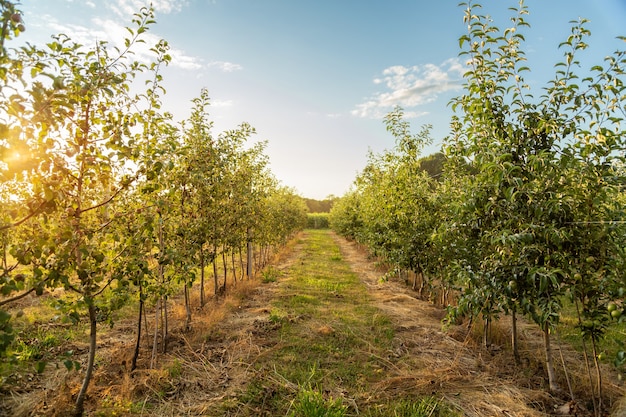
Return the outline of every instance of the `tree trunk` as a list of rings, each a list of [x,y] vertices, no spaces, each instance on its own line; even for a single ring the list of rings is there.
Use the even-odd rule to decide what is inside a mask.
[[[74,412],[74,416],[82,416],[84,412],[84,402],[93,371],[97,344],[97,331],[96,310],[92,300],[89,304],[88,308],[90,328],[89,349],[88,360],[85,377],[84,378],[83,383],[76,400]]]
[[[242,252],[242,247],[240,246],[238,251],[239,253],[240,274],[240,275],[242,282],[244,278],[244,277],[246,273],[246,268],[245,270]]]
[[[131,363],[131,370],[130,368],[131,373],[136,369],[137,365],[138,356],[139,356],[142,325],[142,320],[144,304],[143,295],[143,290],[141,282],[141,279],[139,279],[139,312],[137,326],[137,335],[135,347],[134,352]]]
[[[233,284],[235,285],[237,281],[236,268],[235,256],[235,252],[233,249],[231,252],[231,253],[232,275],[233,273]]]
[[[248,238],[247,243],[247,259],[246,272],[247,276],[250,280],[253,274],[252,267],[253,269],[253,245],[251,239],[251,231],[249,228],[247,231]]]
[[[146,308],[145,301],[142,306],[144,321],[144,327],[147,334],[149,333],[148,319],[148,315],[146,312]]]
[[[597,392],[598,404],[596,412],[597,417],[602,415],[603,402],[602,404],[602,378],[599,361],[598,357],[597,346],[596,342],[592,337],[592,346],[594,359],[594,363],[596,371],[597,385]]]
[[[214,283],[214,294],[217,298],[218,295],[219,289],[219,283],[217,267],[217,263],[216,258],[217,260],[217,255],[216,248],[214,248],[215,252],[214,251],[214,256],[212,262],[213,269]]]
[[[483,344],[486,349],[490,346],[491,339],[490,341],[490,336],[491,318],[488,316],[484,316],[483,338]]]
[[[543,328],[544,336],[544,345],[546,361],[546,368],[548,376],[549,388],[551,392],[556,393],[560,391],[558,384],[556,383],[556,379],[553,362],[553,358],[551,345],[550,340],[549,324],[545,323]]]
[[[167,353],[167,349],[168,333],[169,329],[168,328],[168,309],[167,296],[163,296],[163,323],[162,330],[163,328],[162,345],[162,353]]]
[[[185,301],[186,317],[185,328],[188,332],[191,328],[191,324],[192,316],[190,304],[189,289],[188,285],[186,283],[184,286],[184,295]]]
[[[264,268],[267,263],[267,246],[263,246],[263,261],[261,263],[261,268]]]
[[[581,341],[584,354],[586,370],[588,375],[590,386],[593,386],[593,378],[591,373],[591,369],[589,363],[589,359],[588,350],[586,344],[584,336]],[[579,303],[579,301],[576,297],[575,304],[577,312],[578,323],[582,328],[582,320]],[[599,415],[598,410],[597,404],[595,396],[595,393],[592,392],[592,398],[594,411],[594,415]]]
[[[160,296],[156,303],[155,308],[155,324],[153,341],[153,345],[150,366],[153,370],[156,364],[156,359],[158,346],[158,342],[159,326],[161,311],[161,300]]]
[[[201,308],[203,308],[205,304],[205,287],[205,258],[203,250],[201,246],[200,251],[200,266],[201,270],[200,291],[200,304]]]
[[[223,248],[222,255],[223,266],[224,272],[224,281],[222,289],[224,293],[225,293],[227,285],[227,263],[226,259],[225,248]]]
[[[152,355],[151,360],[151,369],[156,365],[156,360],[158,345],[159,324],[161,320],[162,312],[162,307],[163,295],[158,300],[155,307],[155,326]],[[164,245],[165,247],[163,232],[163,218],[161,213],[159,211],[159,228],[158,232],[159,248],[159,256],[162,257],[164,253]],[[158,270],[159,282],[163,287],[165,284],[164,265],[162,261],[159,262]],[[164,344],[164,339],[162,339],[162,340]]]
[[[520,358],[518,346],[518,338],[517,323],[516,310],[515,305],[512,310],[511,319],[512,330],[511,339],[513,353],[514,359],[516,364],[520,365]]]

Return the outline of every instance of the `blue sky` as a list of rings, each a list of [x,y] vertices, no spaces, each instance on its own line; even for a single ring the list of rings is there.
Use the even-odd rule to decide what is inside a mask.
[[[272,171],[283,184],[295,188],[302,196],[321,199],[330,194],[343,195],[350,187],[356,175],[365,166],[368,149],[378,152],[394,146],[394,140],[385,130],[382,117],[396,105],[403,106],[415,132],[424,124],[432,125],[433,146],[427,152],[437,151],[448,132],[450,116],[449,100],[461,92],[463,62],[458,59],[458,38],[467,30],[462,21],[463,11],[456,0],[153,0],[158,23],[150,29],[150,37],[167,40],[172,48],[173,62],[164,73],[166,92],[163,106],[180,120],[187,117],[193,99],[206,86],[212,99],[211,113],[215,124],[215,134],[246,121],[258,130],[255,140],[266,140]],[[583,69],[602,62],[603,57],[626,44],[614,38],[626,34],[626,0],[525,0],[530,12],[524,48],[531,68],[525,79],[538,90],[554,75],[554,65],[562,55],[556,47],[569,36],[569,21],[583,17],[590,20],[590,48],[582,57]],[[27,31],[19,39],[37,44],[47,42],[52,34],[64,33],[87,46],[97,40],[120,42],[124,35],[123,27],[130,25],[133,13],[150,0],[21,0]],[[493,16],[496,25],[503,29],[509,24],[509,7],[518,5],[514,0],[482,0],[483,13]]]

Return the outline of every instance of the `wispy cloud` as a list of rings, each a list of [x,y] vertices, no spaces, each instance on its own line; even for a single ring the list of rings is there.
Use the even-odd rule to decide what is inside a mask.
[[[143,7],[148,7],[152,6],[156,12],[167,14],[176,12],[180,12],[183,8],[189,4],[189,0],[116,0],[109,4],[109,7],[119,15],[123,17],[126,16],[131,16]]]
[[[464,68],[457,58],[446,60],[442,65],[426,64],[409,67],[401,66],[392,66],[385,69],[379,78],[374,79],[374,84],[385,86],[385,91],[378,92],[356,107],[351,113],[355,116],[363,118],[380,118],[390,111],[394,106],[400,106],[404,108],[408,117],[416,117],[428,113],[415,110],[416,107],[432,102],[438,98],[440,94],[461,89],[461,81]]]
[[[232,107],[234,103],[233,100],[221,100],[217,99],[219,100],[211,100],[211,107],[216,107],[214,108],[222,107],[220,108],[228,107]]]
[[[97,17],[93,18],[89,27],[80,25],[61,23],[52,18],[48,16],[46,25],[56,33],[63,33],[67,35],[74,41],[89,47],[99,41],[106,41],[122,50],[125,49],[124,40],[130,36],[123,22],[130,22],[130,18],[123,21]],[[187,54],[184,50],[176,48],[170,45],[169,54],[172,58],[170,66],[186,70],[195,71],[214,69],[224,72],[234,72],[242,69],[241,65],[232,62],[218,61],[206,62],[199,57]],[[145,43],[138,43],[133,46],[134,58],[143,62],[151,62],[154,58],[154,54],[150,49],[162,39],[153,32],[146,32],[141,35]],[[167,2],[161,0],[162,4]],[[168,3],[177,3],[172,1]],[[131,0],[123,0],[128,2]]]
[[[232,72],[237,71],[242,69],[244,68],[240,65],[235,63],[220,61],[214,61],[207,64],[207,67],[212,68],[217,68],[223,72]]]

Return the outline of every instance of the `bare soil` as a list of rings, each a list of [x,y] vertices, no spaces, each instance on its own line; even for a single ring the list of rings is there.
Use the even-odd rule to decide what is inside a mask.
[[[367,288],[372,303],[392,321],[395,332],[392,349],[379,359],[386,363],[385,375],[372,387],[370,395],[378,400],[416,395],[431,395],[439,398],[461,411],[466,416],[501,416],[590,415],[582,356],[565,346],[561,347],[563,362],[567,364],[578,401],[570,401],[569,394],[555,395],[548,394],[541,356],[541,335],[529,324],[521,323],[522,365],[515,365],[507,347],[510,332],[506,324],[500,324],[494,332],[495,345],[487,351],[477,341],[482,330],[462,325],[443,328],[444,309],[417,298],[416,292],[402,282],[382,279],[386,271],[369,258],[366,252],[353,243],[333,235],[342,255]],[[184,316],[182,305],[174,303],[173,311],[178,320],[173,324],[168,353],[158,357],[160,369],[149,369],[150,341],[148,336],[143,343],[139,369],[131,374],[128,369],[133,348],[132,333],[135,325],[132,318],[119,322],[99,346],[98,365],[88,396],[87,415],[110,416],[134,415],[191,416],[238,415],[219,412],[240,401],[243,387],[258,377],[255,362],[272,354],[280,342],[276,337],[277,324],[268,319],[271,301],[289,280],[289,268],[307,255],[303,250],[305,243],[297,239],[275,259],[274,267],[285,273],[277,282],[261,284],[256,280],[241,282],[230,296],[195,311],[191,330],[184,330],[182,324]],[[31,373],[22,383],[0,393],[0,415],[15,416],[66,416],[79,387],[81,374],[60,370],[46,372],[44,378]],[[624,395],[624,389],[607,369],[605,384],[605,406],[612,409],[615,416],[621,415],[617,404]],[[289,383],[275,373],[262,376],[290,389]],[[74,347],[77,352],[84,352],[84,346],[77,342]],[[567,392],[567,383],[563,377],[562,385]],[[276,393],[266,392],[268,399]]]

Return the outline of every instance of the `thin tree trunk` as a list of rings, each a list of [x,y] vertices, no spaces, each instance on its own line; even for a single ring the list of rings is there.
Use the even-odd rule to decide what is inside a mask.
[[[201,308],[203,308],[205,304],[205,256],[202,247],[200,249],[200,266],[201,270],[200,291],[200,304]]]
[[[598,356],[597,347],[596,341],[592,337],[592,346],[594,359],[594,363],[596,371],[598,404],[596,412],[596,416],[601,416],[603,407],[602,398],[603,393],[602,392],[602,378]]]
[[[146,334],[150,333],[149,332],[148,319],[147,317],[148,315],[146,312],[146,308],[145,301],[142,306],[143,312],[144,322],[144,326]]]
[[[515,305],[512,310],[511,319],[512,332],[511,336],[511,340],[514,359],[516,364],[520,365],[520,358],[518,344],[518,338],[517,321],[516,310]]]
[[[141,279],[139,279],[139,312],[137,326],[137,335],[135,347],[134,352],[131,363],[131,370],[130,368],[131,374],[137,367],[137,362],[139,354],[140,348],[140,343],[142,331],[142,320],[144,304],[143,293],[143,289]]]
[[[253,264],[253,245],[251,239],[251,229],[248,228],[247,233],[247,259],[246,272],[247,276],[249,279],[252,277],[253,271],[252,272]]]
[[[235,252],[233,249],[231,252],[231,261],[232,267],[233,281],[234,285],[235,285],[237,281],[236,268],[235,256]]]
[[[152,352],[150,366],[151,369],[155,369],[157,353],[158,347],[158,343],[159,325],[161,313],[161,299],[160,296],[156,303],[155,308],[155,323]]]
[[[488,316],[484,316],[483,338],[483,344],[486,349],[490,346],[491,339],[490,341],[490,336],[491,318]]]
[[[243,255],[242,256],[243,251],[241,245],[239,248],[239,259],[240,269],[241,273],[240,274],[242,282],[244,278],[244,277],[246,273],[246,270],[244,266]]]
[[[549,324],[546,322],[543,329],[544,335],[544,345],[546,361],[546,366],[550,391],[554,393],[559,392],[560,388],[556,382],[556,379],[553,362],[553,357],[550,339]]]
[[[167,296],[163,296],[163,323],[162,330],[163,328],[162,347],[162,351],[163,353],[167,353],[167,349],[168,333],[169,329],[168,328],[168,309]]]
[[[585,361],[586,370],[588,375],[590,386],[593,386],[593,380],[591,370],[589,363],[588,351],[586,345],[584,336],[581,340]],[[580,309],[579,302],[577,298],[575,298],[575,304],[577,312],[578,323],[582,328],[582,319]],[[594,415],[599,416],[597,403],[594,392],[592,392],[592,399],[594,411]]]
[[[90,327],[89,349],[88,360],[86,371],[82,386],[77,397],[75,405],[74,415],[78,417],[83,415],[84,411],[84,402],[89,384],[92,376],[94,366],[97,343],[97,329],[96,310],[92,300],[89,304],[88,308]]]
[[[185,328],[187,331],[191,329],[192,314],[191,311],[190,302],[189,289],[187,285],[185,283],[184,288],[185,307],[186,309],[186,317]]]
[[[225,293],[227,285],[227,263],[226,259],[225,248],[223,248],[222,255],[223,266],[224,272],[224,281],[222,289],[224,293]]]
[[[214,283],[214,294],[217,298],[219,291],[219,282],[217,266],[217,256],[216,247],[215,249],[214,256],[212,262],[213,269]]]

